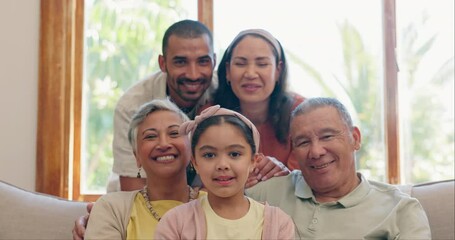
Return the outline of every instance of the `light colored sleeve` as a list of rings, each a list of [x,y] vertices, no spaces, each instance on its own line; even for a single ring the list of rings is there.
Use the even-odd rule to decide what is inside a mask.
[[[88,240],[93,239],[108,239],[112,240],[119,239],[126,239],[126,232],[128,221],[124,220],[129,219],[124,216],[126,213],[126,209],[122,209],[121,205],[115,204],[112,200],[116,200],[107,194],[98,199],[94,205],[91,212],[86,230],[84,239]]]
[[[120,176],[136,178],[138,169],[132,149],[128,140],[128,131],[130,122],[133,116],[142,105],[154,99],[166,98],[166,74],[160,71],[158,71],[140,81],[127,90],[125,92],[118,101],[114,111],[113,128],[113,141],[112,145],[114,162],[112,171]],[[141,171],[142,178],[146,177],[145,171]]]
[[[288,215],[282,210],[280,208],[271,206],[266,202],[264,210],[264,222],[262,235],[264,239],[279,239],[288,240],[295,239],[295,226],[290,216]]]
[[[125,107],[119,102],[115,109],[114,116],[113,131],[114,135],[113,140],[113,147],[112,145],[114,161],[113,166],[113,172],[121,176],[130,177],[136,177],[138,169],[137,167],[136,160],[134,156],[133,151],[128,140],[128,134],[129,124],[134,113],[134,108],[130,107],[129,109]]]
[[[206,228],[206,224],[205,215],[200,204],[199,200],[195,200],[188,203],[183,204],[174,208],[170,210],[163,216],[161,220],[158,224],[155,231],[154,238],[159,240],[166,239],[170,240],[181,239],[205,239],[207,235]]]
[[[159,240],[170,240],[181,239],[181,235],[179,229],[178,230],[179,223],[180,218],[178,216],[177,211],[176,211],[172,209],[166,213],[159,222],[156,228],[154,236],[154,239]]]
[[[431,232],[428,219],[424,210],[420,203],[415,198],[411,198],[407,204],[403,206],[399,213],[397,214],[398,216],[397,222],[400,234],[399,239],[431,239]]]
[[[253,186],[249,188],[245,189],[245,195],[259,202],[268,202],[269,204],[276,205],[271,203],[273,203],[274,196],[279,195],[276,190],[277,189],[283,188],[283,182],[280,180],[287,176],[281,176],[279,177],[274,177],[266,181],[262,181]]]
[[[264,202],[266,198],[262,194],[265,188],[263,182],[259,182],[259,183],[255,185],[252,187],[245,189],[245,195],[255,200],[260,202]]]
[[[277,239],[295,239],[295,231],[296,231],[294,223],[291,217],[286,214],[282,211],[280,211],[279,215],[281,215],[280,217],[284,220],[280,221],[280,225]]]

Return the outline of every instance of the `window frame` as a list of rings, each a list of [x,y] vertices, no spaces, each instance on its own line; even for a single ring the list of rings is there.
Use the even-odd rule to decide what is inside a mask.
[[[36,191],[51,194],[72,200],[71,191],[73,171],[80,171],[77,167],[73,169],[73,159],[78,158],[78,154],[80,135],[80,111],[82,91],[82,58],[83,14],[82,10],[84,5],[84,1],[70,0],[57,1],[49,0],[42,0],[40,7],[40,32],[39,57],[37,140],[36,165]]]
[[[41,0],[40,21],[38,104],[36,169],[36,191],[74,200],[85,201],[95,201],[100,195],[85,195],[80,193],[80,167],[82,104],[84,11],[84,0]],[[387,182],[394,184],[400,184],[399,137],[399,124],[397,72],[398,73],[395,51],[396,45],[395,22],[395,0],[383,0],[384,74],[384,97],[385,127],[387,166]],[[198,20],[205,24],[215,34],[216,29],[213,29],[213,0],[198,0]]]

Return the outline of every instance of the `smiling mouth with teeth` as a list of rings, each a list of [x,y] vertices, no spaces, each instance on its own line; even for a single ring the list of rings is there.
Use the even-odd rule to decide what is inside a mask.
[[[316,169],[322,169],[327,167],[332,163],[335,161],[330,161],[332,162],[328,162],[328,163],[316,166],[311,166],[311,168]]]
[[[156,161],[161,162],[169,161],[175,159],[175,156],[173,155],[168,155],[166,156],[162,156],[155,158]]]

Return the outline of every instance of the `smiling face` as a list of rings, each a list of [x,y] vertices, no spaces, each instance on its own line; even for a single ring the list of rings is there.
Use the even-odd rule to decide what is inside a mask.
[[[210,47],[210,41],[208,36],[204,35],[194,38],[182,38],[172,34],[169,39],[165,57],[160,55],[159,59],[160,69],[167,74],[167,85],[171,99],[180,107],[193,107],[211,84],[213,71],[215,64],[215,57],[213,51]]]
[[[241,40],[235,47],[232,52],[232,56],[230,61],[226,66],[226,78],[230,83],[233,91],[240,101],[240,103],[268,103],[268,102],[278,80],[281,64],[276,64],[277,60],[272,50],[272,46],[265,40],[259,37],[248,35]]]
[[[234,198],[239,197],[243,198],[244,194],[244,186],[248,177],[254,166],[254,163],[252,150],[245,137],[243,132],[238,128],[228,123],[222,123],[219,125],[213,125],[209,127],[201,134],[195,147],[195,151],[193,160],[193,164],[196,169],[209,193],[209,198]]]
[[[187,136],[183,136],[179,134],[179,127],[182,123],[182,119],[175,112],[164,110],[159,110],[149,114],[142,123],[138,125],[137,134],[137,150],[135,154],[138,163],[143,167],[147,174],[147,182],[149,178],[162,177],[182,176],[186,174],[186,166],[188,165],[191,154],[189,140]]]
[[[305,114],[296,116],[291,122],[291,127],[290,131],[293,147],[293,153],[298,161],[305,180],[313,190],[317,198],[320,195],[337,198],[339,193],[344,193],[353,189],[358,183],[355,167],[355,151],[359,149],[360,145],[360,132],[355,126],[353,130],[349,130],[346,124],[342,121],[338,112],[334,107],[326,106],[325,107],[317,108]]]

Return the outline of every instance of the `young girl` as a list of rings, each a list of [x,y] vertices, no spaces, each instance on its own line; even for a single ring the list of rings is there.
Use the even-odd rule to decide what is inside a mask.
[[[180,127],[181,134],[190,134],[191,140],[192,162],[202,181],[207,191],[207,195],[197,200],[177,207],[169,211],[161,220],[157,226],[155,234],[155,239],[290,239],[294,239],[294,224],[290,217],[277,207],[272,207],[267,204],[262,204],[244,195],[244,186],[249,174],[252,170],[256,161],[259,157],[258,152],[260,136],[255,126],[244,116],[236,112],[222,108],[217,105],[208,108],[193,120],[185,123]]]

